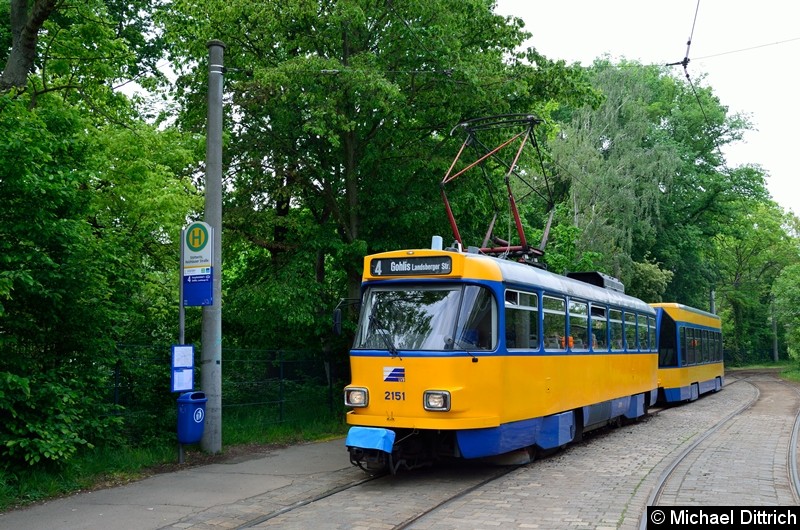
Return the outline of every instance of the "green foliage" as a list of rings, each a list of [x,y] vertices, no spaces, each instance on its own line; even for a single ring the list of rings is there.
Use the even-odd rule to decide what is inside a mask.
[[[154,290],[141,285],[148,282],[157,285],[158,298],[177,290],[177,278],[166,274],[170,267],[177,271],[178,235],[188,213],[199,205],[186,174],[194,153],[180,145],[181,137],[173,131],[158,132],[142,127],[138,131],[98,131],[83,119],[76,108],[61,105],[56,98],[40,97],[36,107],[27,111],[22,99],[5,98],[0,125],[10,132],[7,143],[0,147],[0,160],[5,161],[0,172],[0,193],[8,199],[0,216],[0,245],[3,267],[0,273],[5,319],[0,320],[5,338],[46,343],[59,331],[59,348],[90,348],[97,340],[125,340],[124,312],[131,316],[159,308],[149,296]],[[127,308],[132,294],[134,302],[142,296],[141,308]],[[82,334],[81,341],[69,342],[75,334]],[[103,332],[116,329],[117,337]]]
[[[110,445],[92,447],[82,446],[70,460],[56,470],[41,466],[29,466],[11,473],[0,469],[0,511],[19,506],[80,491],[86,491],[99,487],[106,487],[110,484],[122,484],[145,477],[153,468],[176,462],[176,451],[173,443],[159,445],[154,445],[147,448]]]
[[[12,33],[10,25],[10,7],[11,3],[10,0],[3,0],[0,4],[0,50],[10,50],[12,43]]]
[[[793,381],[796,383],[800,383],[800,364],[797,363],[797,359],[794,357],[795,364],[789,367],[785,370],[781,372],[781,377],[788,380]]]
[[[597,252],[581,251],[576,244],[580,237],[580,229],[574,225],[558,224],[552,228],[545,255],[545,261],[550,271],[559,274],[565,274],[569,272],[598,271],[597,262],[601,256]]]
[[[256,443],[285,444],[292,444],[314,439],[323,439],[346,434],[347,426],[341,419],[344,411],[338,416],[333,416],[327,408],[313,407],[305,408],[306,418],[303,422],[265,423],[258,408],[243,409],[232,411],[226,416],[229,421],[223,433],[223,442],[225,446],[231,446]]]
[[[671,271],[662,269],[659,264],[645,256],[644,262],[632,262],[632,272],[629,278],[629,282],[626,286],[626,293],[641,299],[649,303],[661,302],[663,294],[665,293],[674,275]]]
[[[27,466],[12,473],[0,467],[0,512],[29,503],[114,484],[123,484],[145,477],[154,472],[159,472],[170,466],[177,468],[177,453],[174,440],[146,446],[127,446],[103,445],[90,448],[82,445],[72,459],[55,469],[38,466]],[[239,409],[223,415],[223,455],[235,449],[237,445],[249,446],[267,444],[281,445],[327,439],[346,433],[346,425],[341,419],[343,411],[336,411],[333,415],[328,408],[309,407],[302,421],[289,421],[278,424],[265,424],[258,411]],[[187,464],[195,461],[194,455],[205,458],[194,446],[185,447]]]
[[[105,7],[115,33],[115,38],[121,41],[129,52],[128,56],[131,60],[122,65],[119,72],[113,77],[119,79],[136,79],[139,84],[146,86],[154,86],[154,81],[164,80],[158,66],[158,61],[162,59],[163,49],[163,33],[156,27],[151,15],[164,4],[166,0],[104,0]]]
[[[227,44],[226,83],[236,121],[225,151],[232,171],[224,208],[227,239],[224,253],[244,255],[228,278],[236,287],[227,298],[236,329],[264,344],[301,340],[308,346],[330,348],[330,313],[340,298],[357,296],[364,254],[393,248],[428,247],[432,235],[446,233],[447,223],[437,187],[461,141],[446,135],[462,119],[511,112],[550,112],[548,102],[562,93],[575,102],[595,96],[580,72],[549,61],[531,50],[524,54],[515,51],[528,35],[492,12],[486,0],[395,1],[390,4],[341,0],[324,5],[300,0],[272,3],[183,0],[169,4],[160,15],[173,56],[179,60],[178,93],[183,110],[180,124],[196,131],[204,124],[203,105],[207,86],[205,69],[179,67],[206,60],[205,37],[219,39]],[[486,224],[492,214],[483,207],[468,214]]]
[[[781,269],[797,260],[796,240],[791,228],[797,225],[786,218],[767,197],[764,173],[755,164],[727,169],[720,148],[739,139],[751,124],[742,116],[730,115],[711,90],[695,80],[692,87],[656,67],[647,67],[634,63],[610,64],[609,60],[597,60],[588,73],[605,98],[599,106],[564,106],[557,115],[566,121],[559,137],[550,143],[558,182],[568,182],[570,219],[561,214],[560,219],[581,229],[577,248],[600,252],[602,267],[621,279],[630,293],[649,301],[668,300],[709,310],[712,294],[716,292],[716,309],[723,319],[726,355],[737,364],[772,357],[771,301],[770,288]],[[779,328],[778,339],[792,326],[791,316],[784,311],[778,317],[785,326]]]
[[[225,415],[226,428],[224,435],[224,444],[259,443],[290,443],[306,438],[345,433],[345,424],[342,420],[346,410],[339,396],[344,383],[338,382],[332,386],[310,377],[318,371],[305,369],[304,364],[289,360],[281,362],[280,371],[294,372],[286,378],[261,379],[262,383],[258,388],[252,385],[253,375],[248,375],[250,371],[242,371],[243,364],[236,361],[236,374],[241,373],[238,384],[231,380],[225,381],[226,389],[234,389],[227,393]],[[277,362],[271,367],[274,374],[278,373],[279,366]],[[251,379],[251,385],[243,384],[241,379]],[[237,394],[236,388],[246,391]],[[301,377],[304,372],[309,376]]]
[[[171,362],[171,345],[166,344],[143,346],[127,344],[119,344],[116,348],[114,362],[109,365],[108,373],[113,374],[113,383],[106,385],[105,400],[109,402],[113,401],[120,409],[119,415],[124,420],[118,432],[128,445],[137,447],[158,445],[173,440],[177,421],[176,396],[170,392]]]
[[[588,70],[517,48],[530,37],[519,20],[497,17],[486,0],[398,0],[388,3],[359,0],[259,2],[240,0],[94,0],[62,4],[47,22],[27,91],[0,95],[0,298],[0,455],[17,474],[50,467],[68,471],[71,464],[118,443],[118,435],[134,446],[168,444],[174,427],[174,396],[166,392],[169,346],[158,346],[148,359],[129,344],[171,344],[177,332],[179,230],[202,212],[203,136],[207,112],[207,40],[226,42],[223,258],[225,344],[234,348],[304,349],[318,361],[343,360],[348,343],[330,335],[331,310],[342,298],[358,296],[363,256],[376,251],[429,246],[431,234],[451,239],[438,188],[464,138],[449,131],[464,119],[509,113],[533,113],[546,121],[536,130],[544,161],[525,153],[518,167],[539,182],[549,180],[520,210],[528,239],[540,234],[550,208],[557,209],[544,260],[553,272],[598,270],[620,278],[630,293],[649,301],[672,300],[703,308],[714,291],[724,326],[726,356],[736,363],[770,357],[773,300],[781,354],[797,358],[797,220],[770,203],[759,166],[726,167],[721,148],[740,139],[751,124],[728,111],[708,86],[689,85],[660,68],[600,59]],[[515,235],[502,193],[493,198],[481,176],[466,174],[447,190],[466,244],[481,242],[491,217],[498,212],[497,230]],[[144,112],[111,86],[135,76],[148,87],[157,87],[156,62],[166,44],[178,75],[172,107],[165,107],[161,129],[146,125]],[[299,436],[295,425],[264,429],[251,414],[237,439]],[[275,399],[278,388],[247,388],[249,368],[225,379],[237,385],[230,396]],[[311,387],[320,402],[327,387],[303,378],[283,389],[290,398]],[[124,412],[111,409],[107,386],[116,369]],[[9,49],[8,3],[0,2],[0,47]],[[200,336],[200,310],[186,311],[188,340]],[[485,164],[489,181],[502,189],[504,168],[494,162]],[[0,480],[0,491],[20,486],[6,474]],[[495,146],[500,134],[484,139]]]
[[[45,462],[61,465],[72,457],[80,446],[115,439],[120,429],[119,420],[110,416],[101,367],[114,365],[114,341],[173,338],[177,313],[178,233],[199,202],[189,179],[190,162],[197,159],[190,147],[196,143],[171,130],[158,131],[146,126],[116,131],[98,128],[95,117],[51,94],[37,96],[36,100],[7,94],[0,97],[0,129],[9,132],[0,148],[0,193],[5,207],[0,211],[0,373],[16,386],[27,380],[30,404],[16,401],[22,395],[0,394],[0,407],[10,418],[0,424],[0,440],[9,464]]]
[[[786,217],[774,203],[754,204],[748,200],[749,207],[738,215],[713,241],[716,247],[714,256],[717,272],[717,297],[726,317],[723,322],[726,339],[726,348],[738,363],[750,363],[772,357],[773,336],[771,323],[772,319],[773,287],[784,268],[797,262],[797,244],[784,229]],[[776,287],[781,294],[781,305],[785,309],[783,296],[789,296],[790,291],[783,287]],[[791,325],[791,318],[783,311],[783,322]],[[791,275],[793,269],[789,269],[786,274]],[[782,280],[779,285],[785,285]]]
[[[1,342],[49,344],[58,336],[54,351],[71,351],[77,348],[100,348],[106,320],[102,307],[108,294],[89,221],[91,195],[88,190],[92,172],[85,164],[93,142],[83,132],[88,126],[74,109],[59,106],[53,98],[40,98],[40,104],[32,111],[25,110],[24,101],[3,96],[0,128],[10,132],[0,149],[0,194],[4,199],[4,207],[0,213],[0,276],[5,279],[4,311],[0,318]],[[13,366],[13,359],[5,359]]]
[[[25,465],[47,464],[62,466],[74,456],[82,446],[93,447],[95,443],[109,443],[120,440],[114,434],[120,424],[119,418],[110,415],[112,407],[97,401],[96,392],[89,386],[99,380],[88,377],[84,371],[79,378],[63,369],[36,373],[29,377],[22,377],[6,372],[0,372],[0,420],[4,428],[0,431],[0,452],[5,470],[13,470]]]
[[[195,138],[171,128],[159,130],[142,124],[130,128],[103,130],[91,163],[95,168],[93,183],[92,207],[95,214],[92,220],[98,238],[96,243],[106,257],[105,266],[115,312],[113,334],[115,341],[130,343],[170,343],[175,336],[174,325],[177,315],[178,279],[180,248],[180,231],[187,223],[187,216],[195,216],[202,206],[202,197],[196,190],[191,180],[192,166],[201,156]]]
[[[156,62],[163,55],[162,34],[153,24],[151,12],[165,0],[88,0],[81,2],[37,2],[37,10],[31,10],[44,20],[27,20],[26,30],[39,29],[39,40],[19,39],[15,44],[14,55],[7,54],[2,57],[17,69],[12,75],[7,67],[5,73],[11,75],[5,82],[24,85],[26,73],[29,82],[26,90],[35,96],[58,91],[65,100],[81,106],[99,122],[109,119],[124,120],[131,115],[129,103],[126,97],[113,89],[113,84],[118,82],[122,85],[135,80],[142,85],[153,86],[165,77],[158,71]],[[22,33],[23,27],[11,27],[11,23],[24,24],[26,21],[12,21],[9,12],[10,2],[6,1],[0,7],[0,50],[11,51],[12,35]]]
[[[291,258],[280,262],[268,251],[245,244],[231,244],[229,253],[234,256],[224,272],[227,288],[225,296],[226,312],[226,333],[230,333],[230,347],[270,349],[299,349],[308,348],[319,349],[320,338],[329,334],[332,311],[346,285],[340,267],[331,256],[326,263],[320,260],[320,252],[316,252],[311,248],[299,248]],[[332,270],[331,274],[325,274],[325,282],[315,281],[319,270]]]
[[[785,329],[786,341],[788,348],[788,356],[796,362],[800,363],[800,316],[800,264],[796,263],[783,268],[772,287],[772,295],[774,300],[776,316]]]
[[[560,136],[551,142],[554,162],[554,176],[557,181],[569,185],[569,192],[560,198],[570,205],[572,216],[571,222],[581,229],[580,247],[600,253],[604,256],[604,267],[625,281],[630,261],[641,260],[655,238],[663,189],[669,185],[680,162],[678,148],[664,129],[671,107],[664,99],[671,97],[677,89],[677,82],[656,68],[632,63],[612,65],[606,60],[597,60],[589,71],[594,86],[602,92],[604,99],[600,105],[564,108],[558,115],[565,120]]]

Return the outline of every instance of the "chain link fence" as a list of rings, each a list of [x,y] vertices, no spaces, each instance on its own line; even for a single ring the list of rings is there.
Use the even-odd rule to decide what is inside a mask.
[[[281,350],[228,349],[222,348],[222,403],[223,424],[229,421],[241,425],[266,428],[272,425],[300,425],[326,420],[343,418],[342,390],[350,377],[348,358],[336,359],[325,358],[318,352],[289,351]],[[144,443],[174,432],[177,419],[176,401],[180,393],[171,393],[171,346],[117,344],[117,362],[109,370],[108,398],[124,417],[126,429],[124,436],[132,443]],[[200,351],[198,347],[195,356],[194,390],[201,390]]]

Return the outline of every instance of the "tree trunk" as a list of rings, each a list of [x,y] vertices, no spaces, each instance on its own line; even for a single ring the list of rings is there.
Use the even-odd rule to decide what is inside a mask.
[[[60,5],[63,0],[36,0],[28,11],[28,0],[11,0],[10,11],[10,17],[12,36],[12,47],[2,74],[0,78],[0,91],[5,91],[15,87],[21,90],[27,86],[27,74],[33,70],[39,31],[46,20]]]

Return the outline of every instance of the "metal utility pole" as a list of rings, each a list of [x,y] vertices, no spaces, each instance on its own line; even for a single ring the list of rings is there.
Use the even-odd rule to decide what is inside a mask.
[[[201,385],[207,399],[204,431],[201,442],[201,448],[206,452],[217,453],[222,451],[221,420],[221,361],[221,281],[222,269],[221,265],[222,215],[222,144],[223,57],[225,46],[223,42],[216,40],[210,40],[207,45],[209,50],[209,73],[207,139],[205,204],[205,221],[214,229],[212,267],[213,274],[212,304],[203,308],[202,327]]]
[[[770,308],[772,328],[773,342],[772,348],[773,360],[775,363],[779,362],[778,337],[778,333],[777,318],[775,308],[775,303],[773,298],[770,303]]]

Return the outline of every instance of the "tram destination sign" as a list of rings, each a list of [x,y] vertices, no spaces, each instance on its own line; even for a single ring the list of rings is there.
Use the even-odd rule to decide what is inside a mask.
[[[370,272],[372,276],[403,276],[426,275],[444,275],[452,273],[452,261],[450,256],[430,256],[428,257],[381,258],[373,259],[370,264]]]

